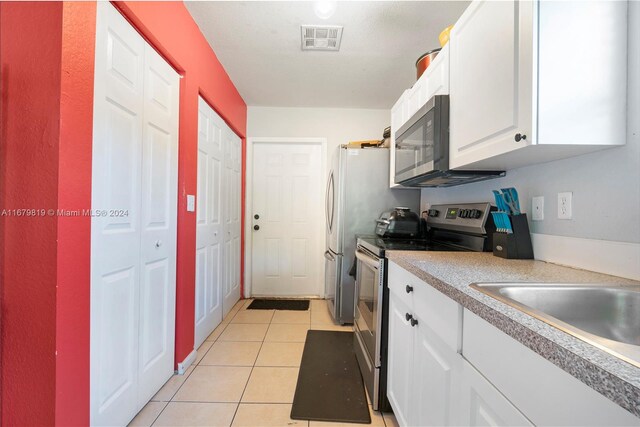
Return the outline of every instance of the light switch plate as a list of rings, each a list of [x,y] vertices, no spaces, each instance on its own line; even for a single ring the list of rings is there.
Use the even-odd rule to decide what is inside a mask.
[[[540,221],[544,220],[544,197],[542,196],[532,197],[532,220],[536,221]]]
[[[195,195],[187,195],[187,211],[190,212],[195,212]]]

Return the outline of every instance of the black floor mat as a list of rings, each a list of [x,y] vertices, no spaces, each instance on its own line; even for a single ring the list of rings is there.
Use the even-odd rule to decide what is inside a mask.
[[[297,300],[275,299],[254,299],[251,303],[246,309],[267,310],[292,310],[305,311],[309,309],[309,300]]]
[[[291,414],[291,419],[359,423],[371,423],[367,399],[363,382],[354,351],[353,346],[354,336],[352,332],[325,331],[309,330],[307,335],[299,373]]]

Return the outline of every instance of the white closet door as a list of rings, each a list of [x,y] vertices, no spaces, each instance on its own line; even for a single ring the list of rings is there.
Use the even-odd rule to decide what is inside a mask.
[[[92,186],[91,273],[91,336],[90,399],[92,425],[126,425],[173,372],[174,336],[177,160],[178,77],[142,38],[108,2],[98,2],[97,9]]]
[[[224,185],[226,189],[224,208],[224,289],[223,310],[225,316],[240,298],[240,259],[241,247],[240,243],[241,209],[241,139],[226,126],[223,134],[225,155],[224,170]]]
[[[126,216],[96,216],[92,217],[91,260],[91,364],[90,368],[91,406],[91,425],[125,425],[137,409],[137,395],[139,304],[140,248],[142,154],[144,47],[144,40],[111,5],[106,3],[98,3],[96,43],[92,185],[92,208],[96,210],[125,209]]]
[[[199,104],[198,129],[197,190],[196,267],[195,312],[195,345],[197,349],[222,320],[222,258],[223,224],[221,204],[222,200],[223,151],[223,130],[226,125],[206,102],[200,97]]]
[[[139,348],[139,380],[138,407],[142,408],[174,372],[175,312],[177,224],[178,129],[179,87],[179,76],[150,45],[146,45],[144,71],[144,110],[142,166],[140,305]]]

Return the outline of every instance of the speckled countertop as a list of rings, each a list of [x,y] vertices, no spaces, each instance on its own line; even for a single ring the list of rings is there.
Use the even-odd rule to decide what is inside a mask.
[[[484,282],[601,283],[627,286],[640,286],[640,282],[534,260],[507,260],[484,253],[401,251],[386,251],[387,258],[415,275],[454,300],[581,381],[640,418],[640,368],[506,304],[470,287],[471,283]]]

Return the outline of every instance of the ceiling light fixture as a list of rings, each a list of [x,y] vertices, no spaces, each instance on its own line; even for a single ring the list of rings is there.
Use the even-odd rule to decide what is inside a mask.
[[[314,12],[317,17],[321,19],[329,19],[335,13],[337,6],[337,1],[333,0],[318,0],[314,2]]]

